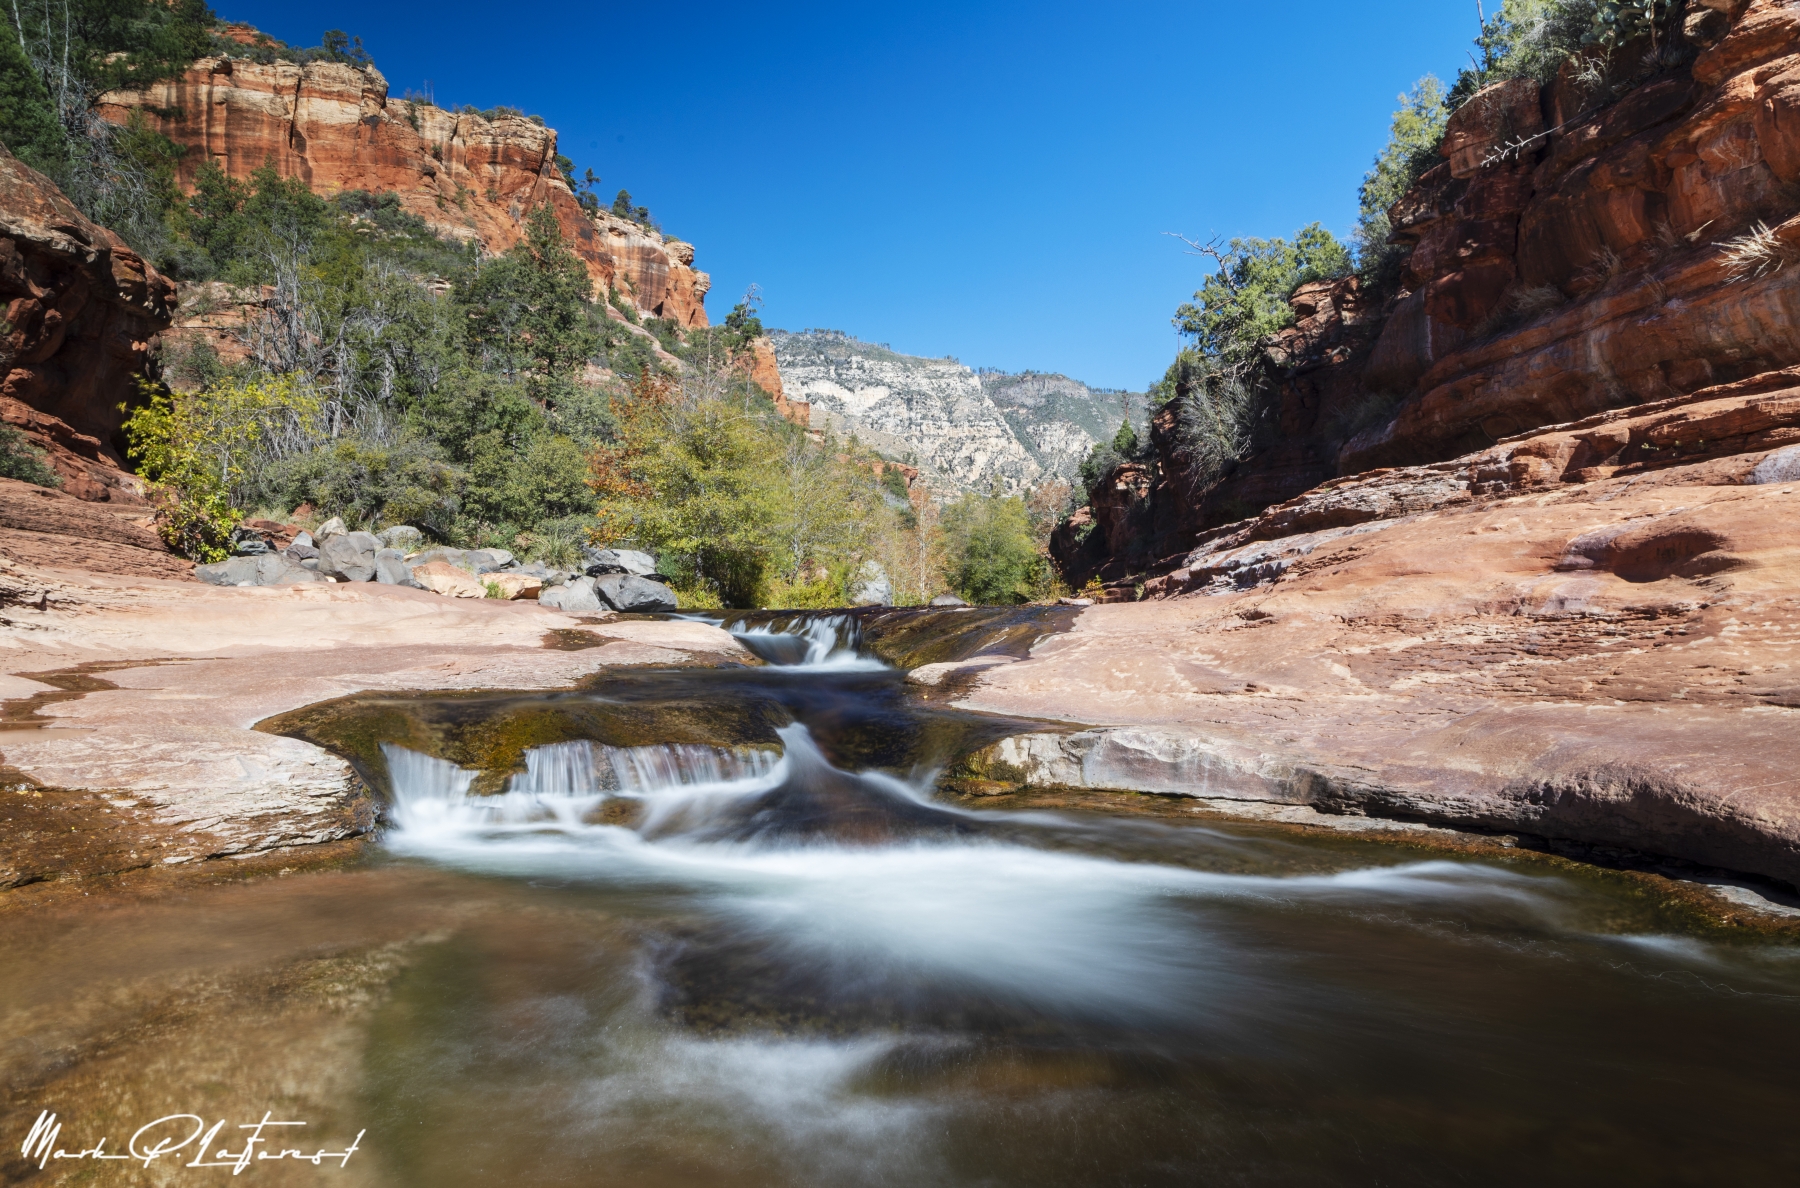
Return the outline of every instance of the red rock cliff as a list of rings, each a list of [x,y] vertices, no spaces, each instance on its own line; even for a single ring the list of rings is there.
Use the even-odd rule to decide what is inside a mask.
[[[1160,454],[1156,482],[1127,482],[1091,511],[1092,530],[1065,532],[1058,554],[1071,578],[1121,580],[1191,547],[1209,531],[1332,479],[1377,467],[1437,462],[1483,448],[1501,438],[1611,409],[1675,397],[1800,363],[1800,9],[1779,0],[1700,0],[1687,19],[1689,58],[1605,103],[1585,92],[1573,61],[1550,86],[1517,79],[1487,86],[1451,115],[1438,164],[1390,212],[1395,242],[1411,248],[1399,291],[1375,307],[1354,279],[1303,286],[1293,297],[1297,323],[1270,344],[1266,361],[1277,396],[1262,442],[1218,481],[1196,476],[1182,450],[1181,399],[1159,414],[1153,433]]]
[[[261,64],[237,57],[201,59],[180,78],[142,91],[116,91],[102,98],[101,113],[121,124],[133,110],[143,110],[153,126],[190,150],[180,163],[179,182],[189,188],[201,164],[211,158],[232,177],[243,179],[269,160],[284,177],[300,177],[321,195],[354,189],[397,194],[403,207],[444,236],[479,241],[488,252],[499,253],[521,241],[525,216],[536,206],[548,202],[573,248],[586,263],[600,295],[617,288],[646,316],[668,317],[684,327],[705,326],[708,275],[693,268],[693,246],[604,213],[585,213],[556,168],[556,132],[522,116],[490,119],[388,97],[386,80],[376,69],[331,62]]]
[[[169,324],[175,288],[110,231],[87,220],[53,183],[0,149],[0,417],[23,430],[49,457],[50,464],[63,478],[65,492],[83,500],[142,504],[141,486],[122,470],[121,406],[135,396],[135,376],[143,369],[154,335]]]

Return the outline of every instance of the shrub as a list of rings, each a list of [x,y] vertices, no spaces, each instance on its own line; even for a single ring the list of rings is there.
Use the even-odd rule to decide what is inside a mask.
[[[48,465],[46,455],[32,444],[20,430],[10,425],[0,424],[0,477],[13,479],[44,487],[54,488],[62,486],[62,477]]]
[[[290,377],[270,377],[248,382],[225,381],[194,393],[178,393],[145,384],[146,404],[131,414],[123,424],[129,454],[152,487],[159,530],[170,547],[194,560],[215,561],[229,555],[229,533],[241,519],[235,498],[246,489],[247,468],[258,465],[270,440],[286,426],[317,415],[318,398]]]
[[[323,514],[339,515],[354,526],[381,523],[414,525],[442,540],[452,537],[467,476],[440,458],[429,444],[408,438],[390,447],[359,440],[342,440],[283,460],[274,469],[273,486],[284,507],[309,502]]]
[[[947,553],[946,575],[955,591],[969,602],[982,605],[1004,605],[1029,601],[1047,589],[1051,577],[1045,557],[1040,554],[1022,498],[970,494],[943,508],[943,523]]]
[[[1435,76],[1426,75],[1407,93],[1399,96],[1400,106],[1391,119],[1389,139],[1359,189],[1359,222],[1353,238],[1358,270],[1365,284],[1377,289],[1390,288],[1396,281],[1407,250],[1387,242],[1392,229],[1387,211],[1415,184],[1420,176],[1440,160],[1438,153],[1448,115],[1443,86]]]

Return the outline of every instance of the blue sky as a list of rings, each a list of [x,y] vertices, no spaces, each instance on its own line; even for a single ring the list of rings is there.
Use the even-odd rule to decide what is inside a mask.
[[[560,131],[562,151],[649,207],[668,232],[691,241],[715,283],[707,307],[718,320],[752,282],[761,287],[766,324],[790,329],[831,327],[914,354],[955,357],[972,366],[1060,371],[1097,386],[1140,388],[1161,374],[1178,343],[1168,319],[1201,280],[1204,266],[1164,233],[1279,236],[1315,219],[1342,234],[1354,224],[1356,186],[1383,142],[1396,95],[1427,71],[1452,79],[1476,30],[1475,0],[1203,0],[1188,3],[742,4],[352,4],[339,0],[214,0],[219,12],[294,44],[315,45],[328,27],[361,35],[396,95],[429,83],[441,105],[520,106]]]

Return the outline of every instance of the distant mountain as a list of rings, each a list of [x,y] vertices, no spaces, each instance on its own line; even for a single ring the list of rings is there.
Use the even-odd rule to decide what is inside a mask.
[[[1093,388],[1062,375],[1033,372],[1013,374],[985,369],[978,374],[983,388],[1027,451],[1044,471],[1072,480],[1095,442],[1113,438],[1127,413],[1141,433],[1147,419],[1147,394]]]
[[[770,333],[786,399],[810,402],[812,427],[851,436],[894,458],[919,466],[938,489],[985,491],[997,483],[1002,491],[1017,494],[1052,476],[1072,477],[1096,440],[1111,438],[1119,425],[1122,399],[1130,398],[1135,422],[1143,420],[1144,396],[1095,390],[1059,374],[975,372],[954,360],[914,357],[831,330],[776,331]]]

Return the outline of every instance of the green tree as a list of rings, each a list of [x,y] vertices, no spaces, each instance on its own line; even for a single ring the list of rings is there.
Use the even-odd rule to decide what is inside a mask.
[[[598,349],[599,341],[586,310],[593,289],[584,264],[565,244],[553,211],[546,203],[533,210],[528,219],[526,240],[499,259],[475,269],[457,287],[456,300],[466,310],[468,339],[472,350],[488,369],[523,380],[534,398],[552,402],[560,386],[571,382],[583,363]]]
[[[67,147],[55,107],[40,75],[32,68],[16,38],[9,35],[0,35],[0,141],[21,161],[45,173],[56,174],[65,162]]]
[[[953,589],[968,602],[985,605],[1006,605],[1029,601],[1047,584],[1047,563],[1038,550],[1025,503],[1021,498],[969,493],[943,509],[942,521],[947,557],[945,573]]]
[[[1294,316],[1288,300],[1295,288],[1308,281],[1341,277],[1351,272],[1351,258],[1348,249],[1317,222],[1297,231],[1292,241],[1281,239],[1233,238],[1225,251],[1206,248],[1219,265],[1190,302],[1179,306],[1173,321],[1178,330],[1193,337],[1198,351],[1227,369],[1244,374],[1257,361],[1264,339],[1292,323]]]
[[[1391,229],[1388,210],[1413,186],[1421,175],[1440,160],[1438,153],[1448,115],[1443,86],[1435,76],[1427,74],[1409,92],[1398,97],[1400,105],[1391,119],[1389,139],[1359,189],[1359,219],[1354,239],[1358,270],[1369,284],[1391,284],[1397,277],[1399,265],[1406,251],[1387,242]]]

